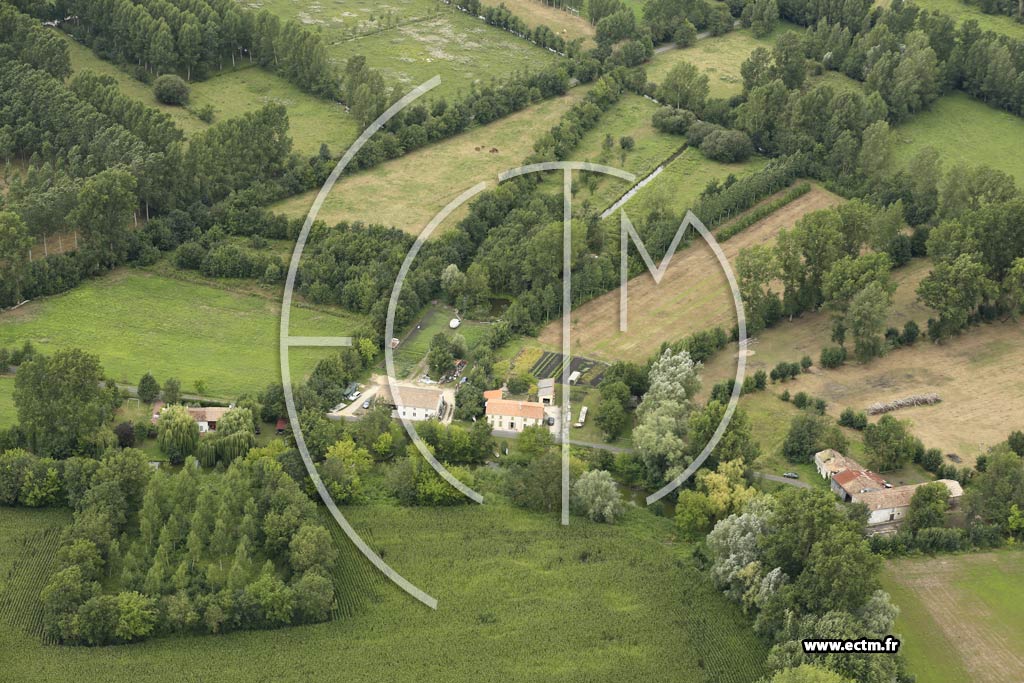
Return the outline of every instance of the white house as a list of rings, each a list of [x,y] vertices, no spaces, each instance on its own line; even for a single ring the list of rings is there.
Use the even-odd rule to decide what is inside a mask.
[[[402,386],[398,388],[398,401],[393,397],[389,386],[384,386],[379,393],[380,398],[385,401],[393,407],[395,416],[415,421],[419,421],[439,418],[443,415],[446,405],[442,391],[429,388]]]
[[[543,403],[491,398],[487,400],[485,410],[485,418],[492,429],[519,432],[530,426],[541,426],[545,418],[544,407]]]
[[[873,491],[853,495],[852,502],[864,504],[868,509],[870,513],[867,523],[869,527],[884,524],[900,524],[905,517],[914,494],[918,488],[925,484],[915,484]],[[954,480],[943,479],[938,481],[944,484],[949,490],[949,499],[952,506],[957,506],[963,494],[963,490],[960,484]]]

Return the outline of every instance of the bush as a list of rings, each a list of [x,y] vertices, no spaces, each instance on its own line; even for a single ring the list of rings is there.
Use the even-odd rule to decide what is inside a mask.
[[[134,447],[136,438],[134,425],[130,422],[122,422],[117,425],[114,430],[118,442],[118,446],[122,448],[127,448]]]
[[[866,413],[862,411],[856,411],[848,406],[841,414],[839,418],[838,423],[843,426],[858,430],[863,430],[867,425],[868,421]]]
[[[820,355],[819,363],[823,368],[832,369],[839,367],[845,362],[847,355],[845,348],[836,346],[823,348]]]
[[[804,409],[809,405],[810,399],[808,395],[805,392],[801,391],[792,396],[792,402],[794,406],[800,409]]]
[[[813,361],[809,355],[802,356],[800,363],[801,369],[803,372],[807,372],[813,365]]]
[[[918,325],[912,320],[908,320],[905,324],[899,340],[901,345],[909,346],[914,344],[918,339],[920,335],[920,330]]]
[[[780,396],[780,399],[785,402],[790,402],[791,398],[789,390],[784,390]]]
[[[717,125],[704,121],[697,121],[690,126],[687,133],[687,140],[690,145],[699,148],[707,136],[721,128]]]
[[[717,129],[706,135],[699,146],[701,153],[709,159],[724,163],[732,163],[744,161],[750,157],[753,152],[753,145],[748,135],[740,131],[724,129]]]
[[[209,103],[195,109],[193,113],[202,121],[206,123],[213,123],[215,112],[214,107]]]
[[[652,124],[656,129],[666,133],[681,135],[685,135],[690,127],[697,121],[697,117],[691,111],[683,109],[678,109],[666,106],[656,111],[652,118]]]
[[[154,95],[159,102],[169,105],[184,105],[188,103],[190,89],[187,83],[178,76],[170,74],[165,74],[156,79],[154,86]]]

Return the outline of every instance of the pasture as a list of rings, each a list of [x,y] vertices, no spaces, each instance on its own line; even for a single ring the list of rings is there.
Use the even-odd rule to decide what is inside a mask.
[[[696,148],[687,148],[623,206],[633,218],[646,215],[657,209],[681,215],[694,206],[708,183],[714,180],[723,181],[730,174],[741,177],[759,169],[767,162],[764,158],[756,156],[745,162],[723,163],[707,159]],[[613,230],[618,231],[618,219],[614,218]]]
[[[600,124],[585,134],[574,151],[571,159],[608,165],[631,172],[640,180],[652,172],[685,144],[684,137],[661,133],[651,125],[651,118],[660,106],[651,101],[631,93],[626,93],[601,119]],[[630,188],[627,181],[597,173],[577,173],[574,182],[574,204],[578,207],[588,202],[594,210],[604,211]],[[561,174],[553,174],[545,183],[549,190],[561,194]],[[627,152],[621,149],[620,140],[625,137],[634,139],[635,147]],[[606,140],[610,136],[613,145],[606,150]]]
[[[937,11],[950,18],[958,25],[968,20],[974,20],[982,31],[990,31],[1003,34],[1019,40],[1024,38],[1024,24],[1019,23],[1009,16],[1001,14],[985,14],[977,2],[966,2],[962,0],[915,0],[915,4],[924,12]],[[888,0],[877,0],[875,4],[886,7],[890,4]]]
[[[74,72],[86,70],[113,77],[122,93],[170,115],[178,127],[188,135],[203,130],[209,126],[189,111],[210,104],[214,109],[216,122],[239,116],[269,103],[279,103],[287,108],[289,120],[289,134],[293,141],[293,150],[305,156],[315,155],[324,142],[337,154],[355,139],[359,131],[358,123],[345,111],[343,106],[306,93],[277,75],[258,67],[247,66],[214,74],[209,80],[192,82],[189,108],[164,105],[156,101],[151,87],[137,80],[116,65],[100,58],[89,48],[62,33],[69,45],[72,65]]]
[[[503,5],[533,28],[539,25],[545,25],[568,42],[580,37],[584,39],[584,48],[589,49],[595,46],[593,39],[595,28],[582,15],[578,16],[561,9],[550,6],[541,0],[483,0],[483,4],[494,6]]]
[[[628,282],[628,333],[619,332],[619,291],[615,290],[589,301],[572,312],[571,332],[575,353],[607,361],[622,360],[644,362],[658,350],[662,342],[679,340],[693,333],[718,326],[729,329],[735,324],[735,312],[729,287],[711,249],[701,240],[676,253],[660,285],[656,285],[650,275],[645,272]],[[721,248],[731,261],[743,247],[771,242],[782,228],[791,227],[802,214],[836,205],[841,201],[839,197],[815,185],[811,191],[723,243]],[[542,344],[561,343],[560,321],[554,321],[545,327],[538,336]],[[652,258],[659,263],[663,255],[653,254]],[[635,198],[641,200],[648,187]],[[655,182],[661,181],[666,171]]]
[[[1024,350],[1020,345],[1021,323],[1004,322],[971,327],[959,336],[936,346],[923,338],[913,347],[892,350],[885,356],[863,365],[851,360],[839,369],[825,370],[816,367],[785,385],[790,392],[803,391],[827,401],[829,414],[836,418],[846,406],[860,410],[877,401],[886,401],[915,394],[936,392],[944,399],[940,404],[903,409],[891,414],[902,420],[909,420],[913,433],[924,441],[925,445],[958,455],[968,466],[989,447],[1006,438],[1011,430],[1024,428],[1024,385],[1018,369],[1024,361]],[[751,343],[747,371],[769,370],[781,361],[796,361],[809,354],[817,365],[821,348],[831,345],[831,322],[828,312],[815,312],[763,331]],[[927,319],[935,314],[916,299],[917,284],[928,274],[931,264],[922,258],[892,273],[898,285],[886,325],[899,327],[912,318],[924,331]],[[737,347],[730,345],[705,364],[706,384],[734,376]]]
[[[690,62],[709,76],[710,97],[727,98],[741,93],[743,84],[740,68],[751,52],[758,47],[772,48],[779,35],[788,30],[794,30],[798,27],[781,21],[776,30],[764,38],[755,38],[751,29],[736,30],[721,36],[716,36],[696,41],[694,45],[680,49],[671,49],[656,55],[647,65],[648,80],[659,84],[673,67],[683,61]]]
[[[451,99],[466,94],[473,85],[525,70],[536,70],[561,58],[520,38],[435,0],[396,0],[386,6],[361,0],[339,0],[329,3],[299,3],[286,0],[254,0],[246,4],[256,10],[263,7],[284,19],[295,19],[324,35],[331,55],[341,64],[354,55],[364,55],[369,66],[380,70],[388,84],[406,91],[439,74],[443,82],[427,97]]]
[[[155,99],[152,88],[131,76],[115,64],[99,57],[92,50],[61,31],[53,29],[67,41],[73,74],[81,71],[88,70],[101,75],[109,76],[115,79],[122,94],[137,100],[150,107],[155,108],[171,116],[177,126],[188,135],[205,129],[207,125],[183,107],[162,104]]]
[[[193,392],[196,380],[203,380],[208,395],[230,399],[281,380],[278,348],[280,301],[276,292],[262,296],[244,294],[200,283],[180,281],[134,270],[120,270],[110,275],[88,281],[68,293],[36,301],[0,315],[0,345],[8,347],[29,340],[43,353],[66,347],[78,347],[98,356],[108,376],[133,386],[147,370],[159,380],[177,376],[184,392]],[[363,320],[356,314],[292,307],[293,335],[350,335]],[[296,381],[326,352],[319,349],[292,349],[291,356]]]
[[[689,546],[673,543],[673,522],[633,508],[622,523],[605,527],[575,517],[569,527],[560,527],[555,517],[525,512],[493,501],[486,505],[438,509],[369,505],[346,508],[345,515],[395,569],[439,600],[438,611],[429,610],[372,574],[352,572],[348,589],[363,602],[346,618],[322,625],[212,636],[160,638],[137,645],[100,648],[53,648],[16,628],[0,628],[0,651],[5,652],[5,676],[23,683],[87,677],[102,669],[107,680],[157,681],[241,678],[257,681],[305,681],[343,670],[345,681],[411,681],[443,679],[447,681],[553,680],[665,680],[752,683],[765,674],[766,646],[753,633],[738,607],[726,601],[693,566]],[[0,547],[11,547],[10,524],[0,524]],[[17,511],[23,517],[49,514]],[[0,509],[0,521],[12,512]]]
[[[13,376],[4,375],[0,377],[0,430],[17,423],[17,413],[13,402],[14,380]]]
[[[896,621],[896,635],[902,639],[901,653],[907,658],[909,672],[929,683],[958,683],[969,680],[975,683],[1000,683],[1024,679],[1024,613],[1019,608],[1024,602],[1024,560],[1019,551],[998,552],[892,560],[884,564],[883,585],[900,608],[900,614]]]
[[[357,174],[343,177],[335,186],[321,208],[318,218],[328,224],[334,224],[342,220],[359,221],[397,227],[417,235],[445,205],[464,191],[481,181],[493,186],[499,172],[519,165],[532,151],[534,140],[558,122],[560,118],[586,91],[576,87],[565,96],[545,101],[486,126],[474,128],[462,134],[420,149]],[[270,210],[292,217],[305,217],[319,190],[315,190],[288,198],[272,206]],[[456,223],[466,210],[465,205],[438,228],[438,232]]]
[[[892,161],[894,168],[907,168],[915,154],[928,145],[938,150],[947,170],[953,163],[962,162],[972,166],[985,165],[1006,172],[1015,178],[1019,186],[1024,184],[1024,120],[1009,113],[993,108],[962,93],[958,92],[943,97],[934,103],[930,110],[919,113],[894,130],[894,148]]]

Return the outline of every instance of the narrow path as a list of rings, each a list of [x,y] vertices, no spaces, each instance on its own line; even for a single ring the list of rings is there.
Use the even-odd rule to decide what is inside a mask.
[[[758,472],[754,474],[759,478],[766,480],[801,488],[809,489],[813,487],[805,482],[797,480],[786,478],[778,475],[774,475],[765,473]]]

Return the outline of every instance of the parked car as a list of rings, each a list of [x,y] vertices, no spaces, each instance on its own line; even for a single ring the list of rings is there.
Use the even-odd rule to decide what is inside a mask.
[[[554,426],[555,424],[555,418],[553,417],[547,417],[546,420],[546,424],[549,426]]]
[[[799,474],[794,472],[787,472],[782,475],[786,478],[793,479],[799,479]]]
[[[362,403],[362,408],[365,409],[369,409],[372,402],[368,399]]]
[[[358,391],[356,391],[350,396],[350,400],[354,401],[355,400],[359,398],[362,394]]]

